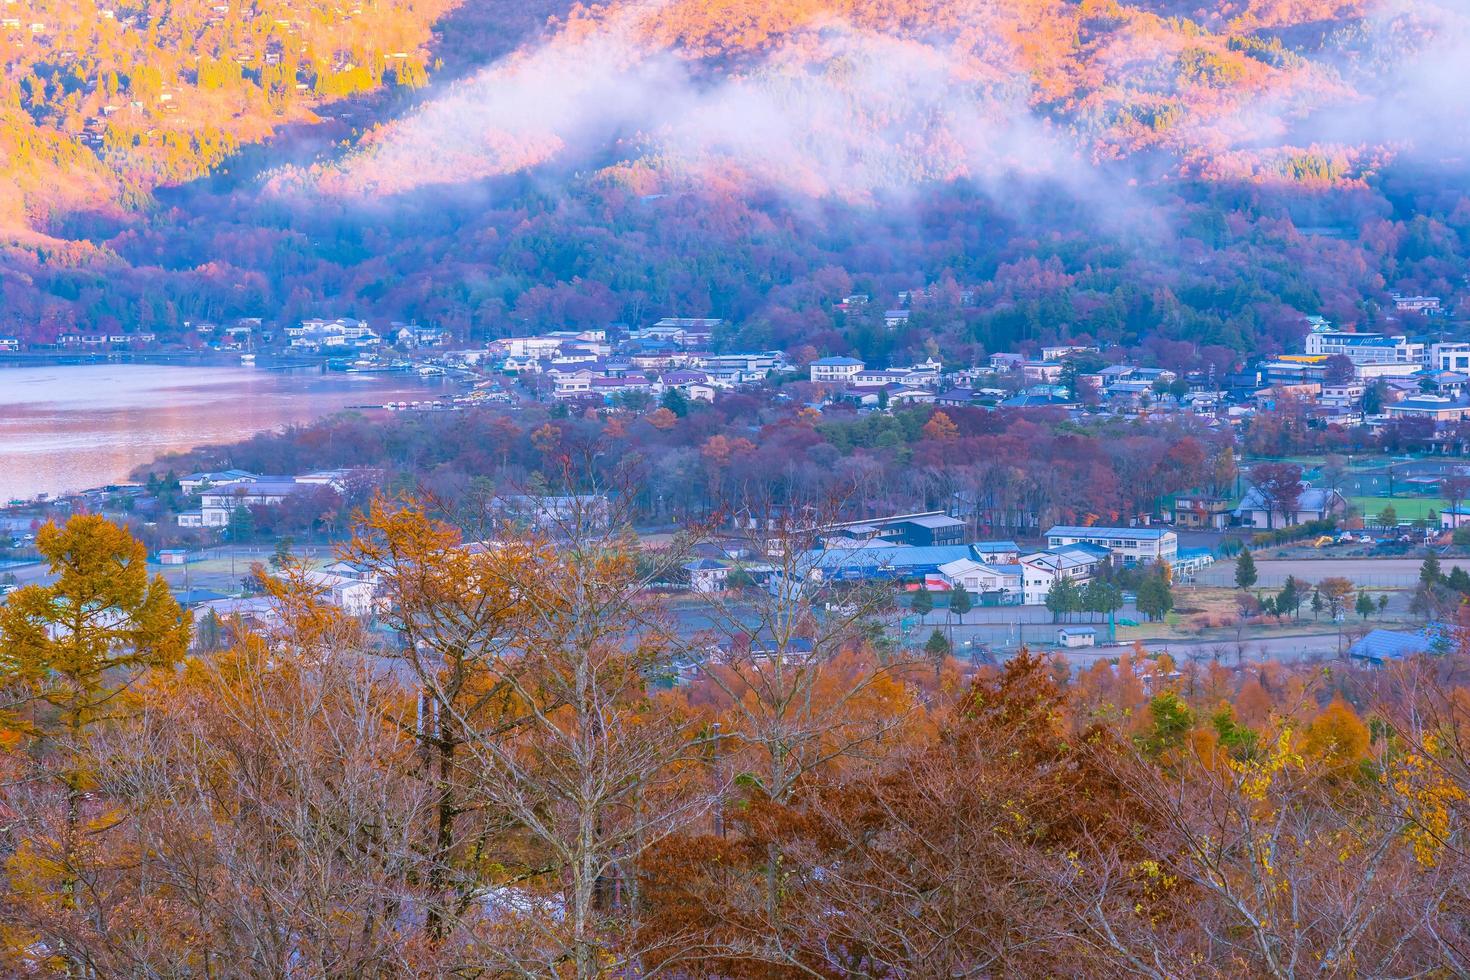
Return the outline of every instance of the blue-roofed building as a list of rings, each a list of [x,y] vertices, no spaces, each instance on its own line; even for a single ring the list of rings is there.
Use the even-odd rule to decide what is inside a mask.
[[[853,376],[865,369],[865,364],[862,360],[845,357],[828,357],[812,361],[809,366],[810,380],[814,383],[829,383],[846,384],[852,382]]]
[[[1399,661],[1420,654],[1435,652],[1436,640],[1425,631],[1412,632],[1375,629],[1349,647],[1349,657],[1379,666]]]
[[[989,564],[1014,564],[1018,562],[1021,554],[1021,548],[1016,542],[1009,540],[988,541],[976,542],[970,546],[977,560]]]
[[[967,545],[921,547],[905,546],[875,546],[807,551],[803,562],[808,578],[817,581],[843,581],[920,578],[939,574],[940,566],[972,555]]]
[[[1139,527],[1072,526],[1058,525],[1049,529],[1046,534],[1048,546],[1053,549],[1075,544],[1088,544],[1107,549],[1115,561],[1125,565],[1150,564],[1166,561],[1172,564],[1178,559],[1178,538],[1174,531],[1161,528]]]

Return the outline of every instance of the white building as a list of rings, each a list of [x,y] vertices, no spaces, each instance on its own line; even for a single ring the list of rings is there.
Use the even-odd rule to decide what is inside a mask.
[[[1062,578],[1071,579],[1079,588],[1089,582],[1102,564],[1107,561],[1107,554],[1102,548],[1084,545],[1058,547],[1024,556],[1020,560],[1023,588],[1024,603],[1028,605],[1043,605],[1054,584]]]
[[[1062,626],[1057,631],[1057,644],[1064,648],[1091,647],[1095,645],[1096,637],[1096,631],[1093,627],[1077,626]]]
[[[862,360],[844,357],[829,357],[816,360],[809,365],[810,379],[813,383],[849,384],[859,372],[863,371],[865,364]]]
[[[1431,345],[1429,363],[1431,370],[1470,373],[1470,342],[1441,342]]]
[[[1049,529],[1046,536],[1049,546],[1054,549],[1076,544],[1088,544],[1108,550],[1114,559],[1124,564],[1150,564],[1162,561],[1173,562],[1177,558],[1178,546],[1177,534],[1173,530],[1142,527],[1129,528],[1096,526],[1088,527],[1058,525]]]
[[[697,593],[711,593],[721,591],[725,588],[730,571],[728,567],[712,560],[701,558],[682,565],[689,577],[691,590]]]
[[[320,599],[342,610],[346,615],[355,617],[367,615],[373,610],[374,588],[373,583],[358,578],[317,571],[308,571],[303,576],[307,584],[319,594]]]
[[[1022,593],[1022,571],[1020,565],[1000,566],[986,564],[966,557],[939,566],[939,572],[950,589],[962,588],[978,597],[993,596],[1002,603],[1020,597]]]
[[[1387,335],[1375,333],[1351,333],[1338,331],[1309,332],[1305,342],[1305,353],[1309,356],[1345,356],[1355,364],[1424,364],[1427,355],[1425,345],[1420,342],[1410,341],[1403,335]]]

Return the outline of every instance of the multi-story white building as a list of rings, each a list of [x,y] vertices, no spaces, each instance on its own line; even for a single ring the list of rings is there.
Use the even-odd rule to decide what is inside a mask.
[[[1079,587],[1086,585],[1108,558],[1107,549],[1087,544],[1071,544],[1020,557],[1020,567],[1022,576],[1024,603],[1028,605],[1044,605],[1051,589],[1060,579],[1067,578]]]
[[[829,357],[812,361],[809,366],[810,380],[814,383],[830,383],[845,384],[850,383],[856,374],[864,370],[865,364],[862,360],[844,357]]]
[[[1424,364],[1427,355],[1425,343],[1409,340],[1405,335],[1387,335],[1375,333],[1352,333],[1336,331],[1309,332],[1304,343],[1306,356],[1345,356],[1356,365],[1377,364]]]
[[[1443,371],[1451,371],[1470,374],[1470,342],[1439,342],[1430,346],[1429,366],[1432,370]]]
[[[1178,538],[1175,532],[1167,529],[1140,527],[1107,527],[1053,526],[1046,534],[1049,547],[1055,549],[1075,544],[1088,544],[1108,549],[1115,561],[1125,564],[1153,564],[1161,561],[1174,562],[1178,554]]]

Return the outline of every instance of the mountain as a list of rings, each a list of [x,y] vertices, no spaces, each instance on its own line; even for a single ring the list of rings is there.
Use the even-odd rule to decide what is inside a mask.
[[[1191,8],[1183,3],[1043,0],[675,0],[581,5],[438,0],[225,4],[197,0],[118,7],[40,0],[7,29],[19,39],[0,87],[0,148],[9,160],[0,208],[11,242],[0,256],[0,327],[41,341],[78,326],[141,328],[181,337],[185,320],[253,315],[275,320],[343,313],[441,322],[468,336],[677,313],[728,316],[741,330],[730,342],[801,344],[880,357],[935,341],[953,356],[1056,336],[1090,336],[1198,359],[1206,347],[1238,352],[1291,345],[1307,312],[1371,324],[1389,287],[1461,293],[1470,208],[1462,199],[1466,19],[1458,4],[1238,2]],[[974,302],[933,308],[901,336],[831,310],[831,298],[857,283],[878,296],[934,282],[962,283]]]

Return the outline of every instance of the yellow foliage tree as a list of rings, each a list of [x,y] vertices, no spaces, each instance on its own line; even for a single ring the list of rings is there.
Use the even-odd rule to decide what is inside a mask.
[[[64,903],[74,901],[72,861],[78,847],[88,775],[84,742],[92,726],[120,718],[128,712],[130,688],[151,670],[171,667],[186,655],[190,629],[161,576],[148,577],[145,548],[127,530],[97,515],[72,517],[63,528],[49,522],[37,535],[37,547],[55,578],[50,585],[31,585],[16,591],[0,611],[0,666],[13,708],[9,718],[14,733],[29,742],[40,772],[60,783],[65,799],[64,827],[51,859]]]

